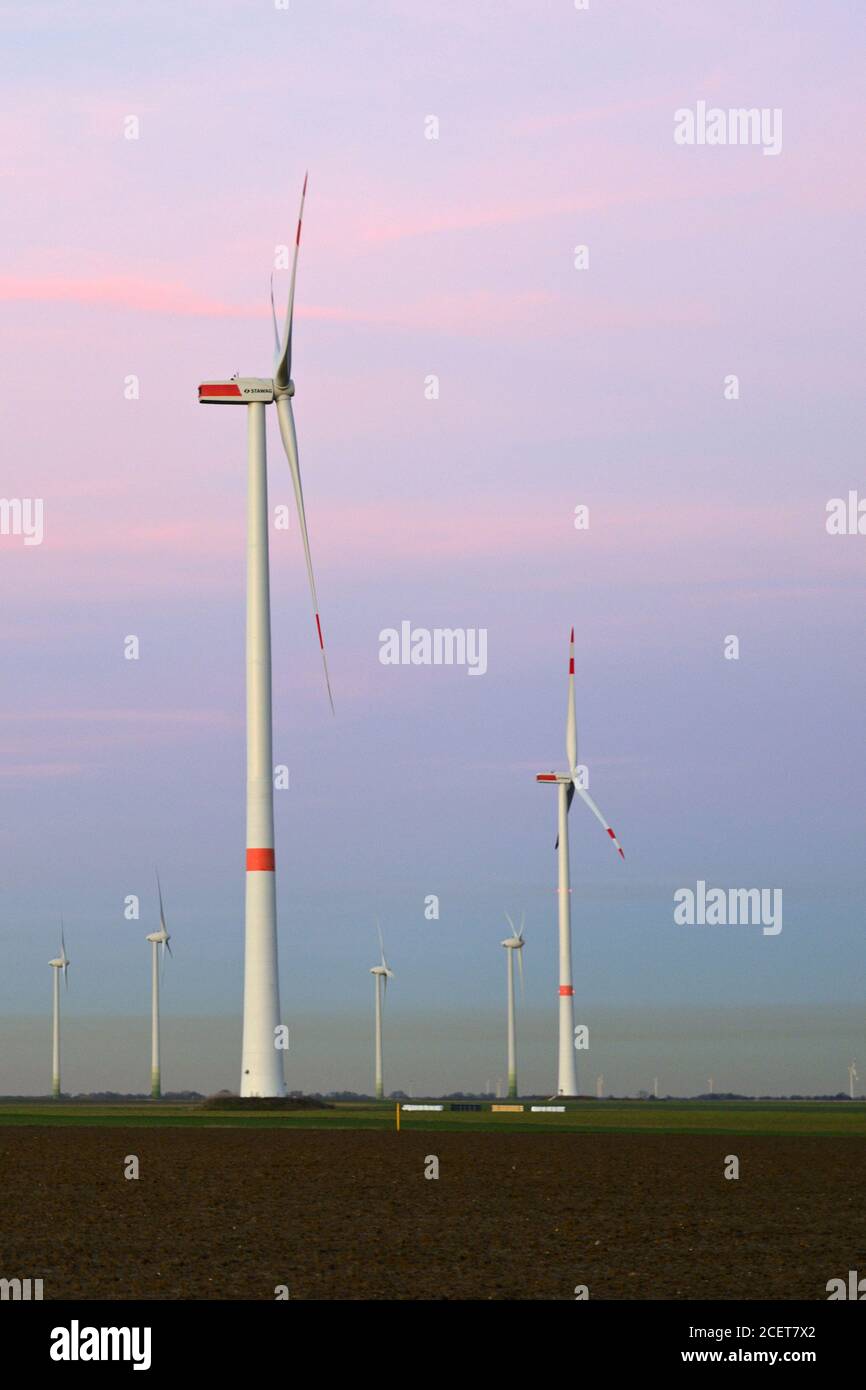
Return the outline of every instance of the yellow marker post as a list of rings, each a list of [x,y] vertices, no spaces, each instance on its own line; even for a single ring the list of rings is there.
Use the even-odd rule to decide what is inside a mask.
[[[396,1124],[396,1131],[399,1132],[400,1130],[400,1105],[398,1101],[395,1106]]]

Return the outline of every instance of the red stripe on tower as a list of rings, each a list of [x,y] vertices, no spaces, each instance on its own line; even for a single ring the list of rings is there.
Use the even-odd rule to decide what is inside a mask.
[[[318,612],[315,616],[318,635],[320,643],[320,648],[323,650],[324,645],[320,621]]]
[[[246,871],[275,871],[275,851],[271,848],[247,848],[246,855]]]
[[[573,987],[569,985],[561,985],[559,988],[559,992],[560,996],[573,996],[574,992]]]

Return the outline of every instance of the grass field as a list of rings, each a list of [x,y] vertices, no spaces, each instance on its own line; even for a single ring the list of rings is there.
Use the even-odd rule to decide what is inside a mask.
[[[488,1106],[480,1112],[402,1112],[401,1131],[415,1132],[516,1133],[634,1133],[866,1138],[866,1104],[838,1102],[716,1102],[694,1101],[649,1102],[625,1101],[580,1101],[570,1103],[564,1114],[492,1113]],[[235,1110],[200,1110],[196,1103],[87,1104],[72,1102],[11,1102],[0,1103],[0,1125],[37,1126],[236,1128],[244,1129],[391,1130],[395,1129],[395,1102],[356,1104],[336,1103],[333,1109],[286,1112],[239,1113]]]

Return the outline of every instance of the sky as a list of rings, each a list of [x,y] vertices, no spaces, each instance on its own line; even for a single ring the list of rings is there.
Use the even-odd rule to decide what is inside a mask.
[[[581,804],[571,810],[575,1009],[591,1040],[579,1061],[582,1089],[661,1089],[837,1092],[866,1050],[863,953],[864,535],[828,533],[828,502],[866,494],[863,460],[863,11],[853,2],[594,0],[582,11],[569,0],[295,0],[165,4],[45,2],[2,6],[2,454],[0,498],[42,500],[42,544],[0,533],[0,1093],[48,1089],[50,973],[62,913],[72,966],[63,1005],[66,1090],[148,1088],[149,932],[157,926],[154,866],[159,865],[174,953],[164,977],[166,1089],[236,1087],[243,947],[245,438],[243,412],[198,408],[201,380],[271,373],[270,275],[279,248],[293,239],[300,186],[310,170],[294,328],[295,410],[309,526],[336,711],[325,696],[287,467],[269,419],[270,503],[291,505],[289,530],[271,529],[275,762],[289,768],[289,788],[275,792],[281,984],[291,1088],[370,1090],[377,917],[395,976],[387,998],[385,1089],[468,1090],[505,1073],[505,911],[526,914],[526,989],[518,1067],[526,1090],[554,1089],[557,1017],[555,799],[534,774],[563,767],[568,630],[575,625],[579,758],[626,851],[624,864]],[[675,923],[674,893],[707,886],[782,890],[783,930]],[[486,631],[487,668],[382,664],[380,633],[403,624]],[[699,105],[778,112],[779,152],[754,144],[677,144],[676,113]],[[123,917],[128,895],[140,898],[140,920]]]

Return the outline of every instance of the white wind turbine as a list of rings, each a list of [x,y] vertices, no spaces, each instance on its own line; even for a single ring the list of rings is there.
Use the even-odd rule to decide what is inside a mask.
[[[199,402],[246,405],[248,448],[246,668],[247,719],[247,783],[244,1005],[241,1096],[277,1097],[287,1094],[281,1051],[275,1044],[280,1021],[277,946],[273,809],[272,698],[265,406],[275,402],[281,437],[291,471],[316,626],[329,699],[333,708],[307,530],[292,403],[295,388],[291,376],[294,292],[307,179],[305,175],[282,341],[279,334],[271,282],[271,303],[276,344],[273,380],[240,376],[199,385]]]
[[[856,1064],[853,1060],[848,1066],[849,1084],[849,1093],[852,1101],[854,1098],[854,1090],[855,1082],[859,1079],[856,1068]]]
[[[516,951],[520,975],[521,999],[523,1003],[524,982],[522,949],[524,944],[524,927],[525,915],[522,915],[520,930],[516,930],[510,915],[505,914],[513,935],[501,942],[501,946],[507,949],[507,976],[508,1020],[507,1045],[508,1069],[508,1099],[517,1099],[516,1044],[514,978],[514,955]]]
[[[387,991],[387,981],[394,976],[387,964],[384,954],[384,947],[381,929],[377,922],[377,929],[380,946],[380,963],[369,971],[374,977],[375,1003],[375,1093],[376,1099],[382,1100],[384,1095],[383,1080],[383,1053],[382,1020],[384,997]]]
[[[576,1061],[574,1044],[573,989],[571,951],[569,845],[568,840],[568,815],[575,791],[603,826],[623,860],[624,852],[614,832],[579,779],[574,684],[574,631],[572,627],[570,642],[566,735],[566,749],[569,772],[541,774],[535,779],[539,782],[556,785],[558,792],[558,834],[556,845],[558,854],[559,997],[559,1046],[557,1095],[574,1096],[578,1095]]]
[[[166,927],[160,880],[157,872],[157,879],[159,900],[160,930],[150,934],[145,938],[152,945],[152,1025],[151,1068],[151,1098],[161,1099],[160,1042],[159,990],[159,948],[162,947],[163,969],[166,950],[171,956],[170,937]]]
[[[59,1099],[61,1092],[60,1043],[60,972],[63,971],[65,985],[68,990],[68,969],[71,962],[66,954],[63,924],[61,917],[61,951],[59,956],[49,961],[49,965],[54,969],[53,984],[52,1069],[52,1098]]]
[[[604,1079],[603,1075],[598,1075],[596,1083],[596,1093],[599,1100],[603,1099],[604,1083]]]

